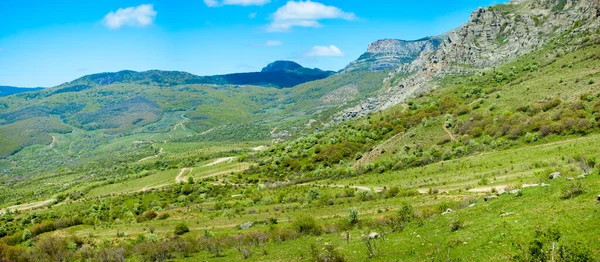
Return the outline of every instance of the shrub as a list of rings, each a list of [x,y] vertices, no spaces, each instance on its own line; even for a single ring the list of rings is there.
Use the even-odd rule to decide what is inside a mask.
[[[349,211],[348,222],[352,225],[356,225],[359,221],[358,214],[358,210],[355,208],[350,208]]]
[[[189,230],[188,226],[185,223],[181,222],[175,226],[175,231],[173,232],[177,235],[182,235],[190,231]]]
[[[399,189],[397,186],[394,186],[385,191],[385,197],[388,198],[392,198],[397,196],[400,190]]]
[[[581,262],[590,261],[594,261],[592,253],[589,247],[585,243],[581,242],[575,242],[577,243],[562,244],[558,250],[559,256],[562,261],[577,261]]]
[[[311,247],[311,251],[312,261],[315,262],[344,262],[348,260],[340,253],[337,250],[333,245],[329,244],[325,244],[325,245],[322,252],[320,252],[316,245],[312,244]]]
[[[460,229],[464,228],[464,222],[461,220],[457,218],[458,219],[453,219],[450,223],[450,232],[454,232],[459,230]]]
[[[321,231],[321,230],[316,221],[313,217],[306,215],[298,215],[294,220],[292,224],[293,227],[298,233],[303,234],[307,234],[320,235]]]
[[[579,181],[574,181],[562,189],[562,198],[565,199],[569,199],[577,196],[584,193],[585,191],[585,187],[583,183]]]
[[[24,241],[28,240],[32,237],[32,233],[29,229],[25,229],[23,232],[22,236],[22,240]]]

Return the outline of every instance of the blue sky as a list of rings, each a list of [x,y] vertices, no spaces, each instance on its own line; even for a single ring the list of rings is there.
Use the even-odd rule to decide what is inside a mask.
[[[177,0],[101,0],[1,0],[0,5],[0,85],[25,86],[54,86],[88,74],[128,69],[140,71],[153,69],[185,71],[199,75],[208,75],[238,72],[257,71],[270,62],[277,60],[293,60],[305,66],[338,71],[365,51],[369,43],[378,39],[389,38],[410,40],[443,33],[459,26],[468,20],[471,12],[477,8],[505,2],[501,0],[436,0],[424,1],[376,0],[367,1],[359,0],[195,0],[191,1]]]

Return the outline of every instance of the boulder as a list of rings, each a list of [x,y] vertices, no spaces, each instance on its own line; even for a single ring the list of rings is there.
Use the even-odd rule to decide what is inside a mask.
[[[559,172],[553,172],[555,173],[551,173],[549,176],[549,179],[556,179],[560,177],[561,177],[561,173]]]
[[[253,222],[249,221],[250,222],[246,222],[240,225],[240,229],[242,229],[242,230],[250,228],[253,224]]]
[[[361,236],[362,238],[371,239],[377,239],[381,237],[380,234],[375,232],[372,232],[367,235],[362,234]]]

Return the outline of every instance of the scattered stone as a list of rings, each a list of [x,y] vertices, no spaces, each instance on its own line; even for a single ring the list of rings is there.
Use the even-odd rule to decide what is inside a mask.
[[[253,223],[254,222],[248,221],[250,222],[246,222],[240,225],[240,229],[244,230],[249,228],[252,227]]]
[[[473,203],[468,206],[469,207],[474,207],[475,205],[475,203]]]
[[[484,197],[484,201],[488,202],[486,201],[499,197],[495,195],[489,195],[491,196],[486,196]]]
[[[449,208],[444,212],[441,214],[444,215],[454,212],[455,211],[450,208]]]
[[[519,189],[516,189],[512,190],[508,193],[511,194],[516,194],[520,192],[520,190]]]
[[[506,217],[512,215],[514,215],[514,212],[507,212],[502,214],[501,213],[500,217]]]
[[[541,187],[548,187],[551,185],[543,183],[542,182]]]
[[[363,235],[363,238],[372,239],[377,239],[381,237],[379,233],[373,232],[372,232],[367,235]]]
[[[549,176],[549,179],[556,179],[560,177],[561,177],[561,173],[559,172],[553,172],[555,173],[551,173]]]
[[[505,194],[506,192],[504,188],[502,188],[498,190],[497,195],[499,196]]]

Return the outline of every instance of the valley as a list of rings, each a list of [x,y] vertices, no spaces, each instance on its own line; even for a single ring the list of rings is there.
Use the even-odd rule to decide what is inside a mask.
[[[465,25],[441,35],[412,41],[385,39],[372,42],[364,54],[337,72],[306,68],[292,61],[275,61],[257,72],[202,77],[179,71],[126,71],[89,75],[54,87],[0,97],[0,261],[597,261],[600,256],[599,229],[600,205],[600,4],[594,0],[516,0],[475,10]]]

